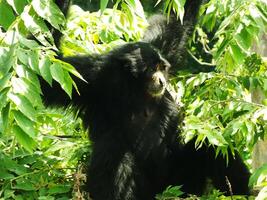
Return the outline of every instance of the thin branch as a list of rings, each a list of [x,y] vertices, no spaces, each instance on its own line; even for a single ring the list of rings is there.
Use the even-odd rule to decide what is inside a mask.
[[[201,65],[211,66],[215,66],[215,64],[211,63],[203,62],[201,61],[193,55],[191,51],[187,50],[187,52],[191,55],[193,59]]]

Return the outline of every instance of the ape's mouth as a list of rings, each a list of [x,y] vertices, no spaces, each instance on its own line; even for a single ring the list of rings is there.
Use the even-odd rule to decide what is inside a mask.
[[[167,85],[167,82],[165,77],[163,73],[159,71],[153,74],[150,81],[149,80],[148,89],[148,93],[153,97],[161,97],[164,93],[166,89]]]

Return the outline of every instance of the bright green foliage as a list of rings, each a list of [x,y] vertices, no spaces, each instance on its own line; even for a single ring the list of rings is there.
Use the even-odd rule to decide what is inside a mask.
[[[50,85],[53,79],[61,84],[63,89],[71,96],[72,90],[72,84],[76,87],[71,78],[69,73],[81,78],[79,74],[73,67],[66,63],[58,60],[54,57],[56,48],[53,43],[52,35],[50,33],[44,20],[48,22],[54,27],[60,30],[65,26],[65,20],[63,15],[52,0],[35,0],[31,1],[15,0],[0,0],[0,25],[4,28],[0,35],[0,127],[0,199],[71,199],[72,193],[77,194],[73,186],[74,175],[78,166],[78,162],[89,149],[87,135],[82,128],[81,121],[70,115],[69,113],[68,118],[65,113],[48,111],[44,113],[44,108],[41,96],[42,92],[39,84],[38,75],[42,76]],[[38,40],[40,44],[29,37],[30,34]],[[71,135],[69,139],[64,139],[65,135]],[[57,127],[58,129],[54,129],[51,127]]]
[[[83,11],[80,7],[76,6],[72,6],[69,13],[68,17],[69,21],[63,42],[61,48],[65,56],[66,55],[70,55],[77,54],[77,52],[81,54],[95,54],[106,52],[110,50],[116,46],[130,41],[136,41],[140,39],[147,24],[140,2],[136,0],[135,4],[131,4],[126,1],[120,5],[122,10],[117,10],[118,4],[115,5],[113,9],[106,9],[101,12],[94,12],[92,13]]]
[[[254,186],[260,188],[262,188],[256,199],[257,200],[264,200],[267,196],[267,164],[264,164],[263,166],[256,170],[256,172],[251,176],[250,181],[250,186]]]
[[[179,96],[183,96],[182,101],[186,108],[185,131],[185,136],[189,139],[197,135],[197,145],[201,145],[207,138],[211,145],[218,146],[217,150],[225,154],[227,148],[251,151],[253,146],[261,136],[263,138],[266,131],[266,108],[264,102],[258,102],[253,99],[256,91],[260,91],[264,97],[266,93],[266,78],[267,63],[258,55],[252,49],[260,45],[259,38],[266,29],[267,21],[266,15],[267,11],[267,6],[266,2],[261,0],[247,1],[222,1],[213,0],[206,6],[206,10],[200,21],[202,26],[197,28],[198,37],[193,40],[199,42],[203,45],[204,52],[213,55],[212,63],[216,65],[216,71],[208,73],[202,73],[195,75],[187,75],[179,77],[178,90],[184,92]],[[212,31],[212,37],[208,37],[204,30]]]
[[[229,148],[234,154],[234,150],[238,150],[245,159],[248,159],[256,142],[261,139],[266,137],[266,133],[267,129],[266,124],[267,117],[266,100],[267,89],[266,85],[267,81],[267,64],[266,59],[255,53],[256,48],[267,44],[261,41],[261,35],[266,34],[267,20],[266,16],[267,10],[267,2],[263,0],[244,1],[238,0],[232,1],[228,0],[224,1],[212,0],[202,11],[200,19],[200,23],[196,30],[196,34],[191,45],[191,53],[197,55],[204,55],[197,53],[193,43],[202,44],[204,54],[212,55],[211,64],[217,65],[215,71],[210,73],[188,74],[178,76],[174,81],[179,98],[186,109],[186,113],[184,129],[184,134],[187,141],[193,137],[197,137],[196,147],[200,147],[205,143],[214,146],[218,153],[223,153],[227,158],[227,149]],[[258,180],[257,185],[266,183],[262,177],[258,179],[259,176],[254,176],[252,183],[256,183],[255,179]],[[263,188],[257,199],[266,199],[266,188]],[[261,169],[257,173],[266,178],[265,172]],[[201,56],[200,63],[206,63],[205,57]]]
[[[13,10],[12,9],[5,1],[1,0],[0,7],[0,23],[2,27],[6,30],[7,30],[11,23],[14,21],[15,17],[13,13]]]
[[[207,194],[200,197],[198,197],[195,195],[189,195],[189,197],[185,198],[178,198],[184,193],[180,190],[181,188],[181,186],[168,186],[165,191],[161,194],[156,195],[156,200],[176,200],[180,199],[193,200],[253,200],[256,198],[252,197],[246,197],[239,195],[234,195],[230,197],[224,196],[222,192],[219,191],[214,189],[212,190]]]
[[[184,0],[168,0],[164,1],[164,13],[167,13],[168,16],[170,16],[172,10],[177,16],[177,20],[179,16],[180,19],[182,24],[183,20],[184,12],[184,5],[186,1]],[[160,3],[161,1],[162,3],[162,0],[158,0],[156,4],[156,5]]]
[[[0,94],[1,104],[0,108],[2,116],[0,119],[0,133],[7,135],[15,135],[19,142],[31,153],[36,146],[36,141],[37,133],[36,124],[41,116],[40,112],[43,108],[41,97],[41,91],[39,81],[36,75],[41,75],[48,83],[52,84],[52,78],[59,82],[64,90],[71,96],[73,82],[69,74],[69,72],[79,77],[81,76],[68,64],[54,58],[54,49],[52,36],[47,27],[44,19],[52,24],[55,28],[59,29],[65,25],[64,16],[56,6],[52,0],[43,1],[35,0],[27,5],[22,1],[1,1],[0,6],[5,6],[19,14],[15,20],[6,27],[6,32],[0,35],[1,40],[0,53]],[[28,39],[29,32],[44,46],[40,46],[36,41]],[[25,6],[23,10],[21,6]]]
[[[167,187],[165,191],[164,190],[162,194],[158,194],[156,197],[156,200],[160,200],[175,199],[173,198],[178,197],[182,195],[183,194],[184,194],[181,190],[180,192],[181,186],[173,186],[175,187],[170,186],[168,187]]]
[[[42,132],[33,140],[18,126],[13,126],[13,130],[16,134],[18,140],[28,152],[18,147],[12,137],[0,137],[0,150],[1,148],[0,159],[1,164],[0,167],[0,199],[27,199],[31,200],[40,199],[69,199],[74,195],[81,195],[79,189],[72,186],[75,184],[79,187],[84,178],[80,170],[84,170],[84,164],[80,163],[81,160],[86,160],[84,156],[89,155],[89,145],[86,132],[82,131],[82,127],[81,120],[76,118],[72,113],[70,108],[66,111],[54,110],[48,110],[43,114],[48,117],[43,118],[38,129]],[[21,113],[16,112],[16,119],[24,120]],[[38,146],[33,153],[32,148],[33,145]],[[52,127],[58,127],[54,130]]]

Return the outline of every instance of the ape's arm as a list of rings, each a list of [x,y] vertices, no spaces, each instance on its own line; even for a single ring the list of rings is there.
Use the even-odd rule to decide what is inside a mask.
[[[178,68],[186,66],[188,63],[189,55],[187,49],[188,40],[192,35],[197,19],[199,8],[206,0],[187,0],[185,6],[185,16],[184,14],[183,25],[178,21],[174,15],[170,16],[169,22],[167,21],[166,16],[160,15],[156,15],[152,17],[149,21],[150,26],[148,28],[143,39],[146,42],[150,43],[154,46],[160,51],[164,58],[165,58],[170,62],[173,67]]]

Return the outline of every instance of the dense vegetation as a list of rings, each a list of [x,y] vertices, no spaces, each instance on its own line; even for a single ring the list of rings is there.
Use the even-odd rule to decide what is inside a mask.
[[[81,121],[77,116],[77,110],[71,107],[65,110],[43,107],[42,94],[37,74],[41,76],[51,85],[53,79],[60,83],[63,88],[70,97],[73,89],[78,90],[70,75],[80,76],[72,66],[55,58],[57,50],[47,25],[52,26],[64,33],[61,49],[66,56],[79,52],[92,54],[106,52],[118,45],[130,41],[139,41],[147,24],[147,16],[157,10],[163,10],[168,17],[172,9],[182,22],[184,0],[159,0],[152,3],[158,6],[153,9],[150,1],[144,1],[143,5],[137,0],[100,1],[99,11],[95,12],[84,11],[78,6],[72,6],[66,23],[64,16],[51,0],[0,0],[0,154],[0,199],[76,199],[83,199],[82,184],[84,180],[84,166],[90,155],[90,143]],[[214,146],[218,152],[227,156],[227,149],[237,149],[251,168],[251,154],[256,143],[266,135],[267,105],[266,97],[267,87],[267,59],[260,55],[266,46],[267,41],[263,39],[267,26],[267,4],[265,0],[211,0],[201,11],[195,33],[188,48],[196,62],[190,66],[183,67],[172,79],[169,89],[184,108],[186,113],[183,131],[186,142],[193,137],[197,137],[196,149],[205,143]],[[254,187],[261,186],[261,192],[255,197],[259,200],[267,198],[267,164],[254,171],[250,184]],[[158,199],[171,199],[181,194],[178,187],[170,187],[162,194],[157,196]],[[229,199],[216,190],[201,199]],[[239,200],[243,197],[233,197]]]

